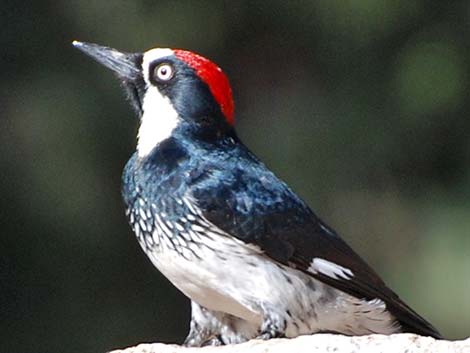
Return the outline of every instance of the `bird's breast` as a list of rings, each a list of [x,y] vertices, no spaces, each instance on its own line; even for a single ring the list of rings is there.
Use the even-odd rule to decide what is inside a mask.
[[[189,197],[167,198],[153,202],[141,197],[137,197],[132,207],[128,207],[126,213],[130,223],[143,250],[155,266],[179,289],[187,296],[201,305],[214,310],[228,312],[235,316],[244,318],[251,322],[261,323],[261,317],[260,313],[236,299],[235,293],[238,287],[246,285],[244,277],[239,275],[248,258],[253,254],[254,250],[242,244],[242,242],[228,235],[216,228],[206,220]]]

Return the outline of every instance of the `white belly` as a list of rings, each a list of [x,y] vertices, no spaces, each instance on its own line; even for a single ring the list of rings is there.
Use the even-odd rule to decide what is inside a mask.
[[[250,249],[245,249],[238,244],[236,246],[240,252],[236,254],[228,252],[222,249],[231,250],[231,247],[221,243],[214,245],[218,247],[217,252],[208,247],[202,245],[197,251],[199,257],[192,255],[188,259],[171,249],[163,247],[161,252],[146,253],[157,268],[180,290],[188,297],[202,306],[215,311],[221,311],[254,323],[261,324],[262,318],[261,309],[249,303],[256,298],[267,295],[263,292],[267,285],[262,283],[266,277],[266,270],[263,271],[260,256]],[[247,266],[245,262],[247,257],[251,257],[255,266]]]
[[[266,312],[286,322],[285,336],[290,337],[322,331],[332,331],[357,335],[373,333],[391,334],[399,331],[399,326],[380,300],[367,301],[358,299],[324,284],[304,273],[280,264],[264,255],[259,248],[247,244],[216,229],[209,223],[204,223],[204,228],[199,225],[193,225],[190,231],[176,235],[166,229],[165,223],[153,233],[153,249],[149,249],[148,239],[137,235],[140,243],[147,255],[158,269],[180,290],[189,298],[207,309],[230,314],[260,328]],[[165,233],[172,236],[171,240]]]

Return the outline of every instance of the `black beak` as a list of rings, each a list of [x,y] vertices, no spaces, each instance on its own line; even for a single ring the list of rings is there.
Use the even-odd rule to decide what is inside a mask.
[[[90,56],[98,62],[112,70],[118,75],[118,77],[126,81],[132,81],[142,76],[137,65],[137,54],[129,53],[123,53],[111,48],[95,44],[76,41],[73,41],[73,45],[78,49]]]

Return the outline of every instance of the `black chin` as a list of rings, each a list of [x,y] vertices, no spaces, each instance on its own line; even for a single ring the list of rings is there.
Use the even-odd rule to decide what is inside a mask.
[[[143,79],[136,79],[138,80],[126,81],[122,81],[122,85],[126,93],[127,97],[133,108],[135,110],[139,117],[142,115],[143,111],[142,107],[144,94],[145,86]]]

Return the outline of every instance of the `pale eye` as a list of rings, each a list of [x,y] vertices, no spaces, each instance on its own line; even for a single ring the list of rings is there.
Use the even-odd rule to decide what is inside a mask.
[[[165,63],[158,65],[154,70],[154,76],[156,80],[161,81],[169,81],[174,75],[174,70],[173,66],[167,63]]]

